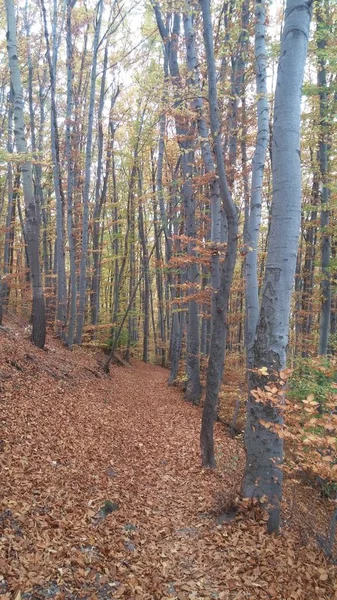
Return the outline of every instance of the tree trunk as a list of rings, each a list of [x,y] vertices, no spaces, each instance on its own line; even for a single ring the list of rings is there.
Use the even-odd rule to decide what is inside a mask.
[[[291,295],[293,290],[301,215],[300,117],[301,111],[301,93],[311,17],[311,0],[287,0],[284,27],[282,36],[275,99],[272,154],[273,190],[272,213],[261,305],[253,350],[253,368],[249,376],[249,393],[245,439],[246,449],[246,467],[243,485],[243,496],[250,498],[258,498],[268,511],[269,516],[267,528],[269,532],[278,532],[280,520],[280,504],[282,496],[282,472],[283,450],[282,427],[283,423],[282,402],[283,395],[280,374],[285,367],[288,338]],[[269,383],[280,391],[271,400],[265,387]]]
[[[53,174],[56,202],[56,255],[57,291],[56,332],[64,339],[67,313],[67,296],[65,262],[64,233],[64,211],[65,201],[62,183],[60,163],[60,149],[57,119],[56,90],[57,42],[55,32],[55,26],[56,12],[54,3],[53,53],[51,55],[46,11],[44,0],[41,0],[41,4],[44,24],[44,30],[47,52],[47,58],[49,69],[51,93],[51,141],[53,168]]]
[[[30,277],[33,294],[32,319],[32,342],[40,348],[44,347],[46,334],[45,307],[44,295],[41,282],[39,247],[39,221],[33,187],[31,162],[22,160],[21,168],[25,208],[25,230],[30,271]],[[27,146],[25,134],[23,95],[18,59],[16,32],[15,10],[13,0],[6,0],[7,24],[7,46],[14,107],[14,128],[16,147],[18,152],[23,155],[27,155]]]
[[[69,299],[70,297],[67,337],[67,346],[72,350],[74,341],[76,318],[77,287],[76,276],[76,241],[74,229],[74,220],[73,216],[74,204],[73,200],[74,192],[74,170],[73,147],[73,67],[72,21],[72,10],[75,4],[75,0],[67,0],[66,31],[67,57],[67,109],[65,150],[67,166],[67,227],[69,250],[70,274],[70,288]]]
[[[155,250],[156,266],[155,270],[156,278],[156,283],[158,306],[158,329],[160,337],[160,344],[156,335],[156,350],[156,354],[161,357],[161,364],[164,368],[166,364],[166,331],[165,324],[164,301],[164,291],[162,269],[162,265],[161,236],[159,232],[158,211],[158,205],[156,195],[156,179],[154,157],[153,151],[151,148],[151,166],[152,186],[153,198],[152,202],[153,210],[153,217],[155,240]]]
[[[330,259],[331,251],[331,242],[329,230],[330,213],[329,206],[330,191],[328,178],[329,174],[328,140],[329,136],[328,107],[327,79],[326,68],[327,63],[326,54],[326,48],[327,44],[324,29],[328,24],[328,16],[326,6],[317,6],[317,43],[318,65],[317,81],[319,93],[320,120],[319,162],[320,168],[321,190],[321,266],[322,273],[321,290],[322,303],[321,305],[320,326],[319,355],[326,355],[328,351],[331,307]]]
[[[143,351],[142,360],[147,363],[149,359],[149,339],[150,295],[151,291],[149,265],[148,246],[144,220],[144,209],[141,198],[142,196],[142,183],[140,170],[138,167],[138,190],[139,194],[138,205],[138,224],[140,240],[142,251],[141,259],[144,284],[143,329]]]
[[[269,112],[267,92],[267,83],[265,31],[265,0],[257,1],[255,9],[255,44],[256,78],[257,114],[257,133],[256,144],[252,164],[251,198],[250,203],[248,221],[245,225],[244,247],[245,259],[245,289],[246,305],[245,328],[245,338],[248,367],[253,361],[252,351],[259,312],[258,265],[258,249],[259,233],[261,220],[263,177],[269,138]]]
[[[194,162],[194,154],[192,138],[195,130],[194,123],[189,125],[188,120],[181,112],[182,102],[180,88],[181,81],[178,62],[178,43],[180,28],[180,15],[174,12],[172,33],[170,37],[168,29],[163,22],[158,3],[154,3],[154,10],[159,31],[163,40],[165,51],[168,57],[169,69],[175,96],[174,107],[176,111],[175,124],[179,147],[181,152],[180,159],[181,168],[183,176],[182,193],[184,214],[185,234],[190,240],[187,245],[187,253],[190,257],[187,268],[188,296],[186,355],[187,384],[184,398],[195,404],[199,404],[202,391],[200,380],[199,334],[198,302],[193,298],[199,277],[199,270],[195,258],[196,254],[195,247],[196,230],[195,207],[195,200],[192,182]]]
[[[9,162],[7,168],[8,201],[7,206],[6,224],[4,248],[4,258],[2,276],[0,279],[0,325],[2,324],[3,312],[3,308],[6,308],[8,304],[10,292],[10,286],[8,282],[8,277],[10,270],[11,249],[13,244],[15,230],[14,225],[15,210],[14,193],[15,178],[13,178],[13,166],[11,162]],[[7,150],[11,155],[13,152],[13,102],[12,93],[10,92],[8,96],[8,131]]]
[[[76,343],[80,344],[82,340],[83,329],[85,318],[87,291],[87,268],[88,252],[89,230],[89,197],[91,174],[92,150],[92,143],[94,119],[94,110],[97,64],[97,58],[99,47],[99,42],[104,2],[104,0],[99,0],[96,6],[96,15],[92,63],[91,69],[88,126],[86,145],[85,166],[85,176],[83,194],[82,240],[80,267],[79,294],[79,303],[76,336]]]
[[[204,41],[207,61],[209,112],[219,184],[223,208],[227,219],[228,235],[225,260],[220,264],[220,278],[219,289],[212,297],[212,326],[209,359],[206,380],[206,394],[203,412],[200,438],[202,462],[205,467],[215,467],[216,463],[214,448],[214,440],[213,435],[214,423],[217,417],[218,396],[220,387],[220,378],[223,370],[226,342],[226,329],[229,295],[233,277],[236,259],[238,224],[237,210],[234,204],[228,187],[225,166],[222,149],[218,111],[217,82],[215,65],[212,22],[209,0],[200,0],[202,12]]]

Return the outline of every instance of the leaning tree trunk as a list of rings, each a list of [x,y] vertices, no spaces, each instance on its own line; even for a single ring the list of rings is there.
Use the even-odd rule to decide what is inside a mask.
[[[44,348],[46,331],[45,310],[45,303],[41,280],[39,249],[39,221],[33,187],[32,170],[31,162],[27,161],[23,160],[21,167],[25,209],[25,232],[30,272],[30,277],[33,294],[32,319],[32,341],[37,347]],[[27,146],[26,142],[23,103],[23,94],[18,59],[18,51],[17,46],[15,12],[13,0],[6,0],[7,24],[7,46],[14,107],[14,124],[15,140],[17,151],[23,155],[27,155]]]
[[[211,129],[221,197],[225,214],[227,219],[228,235],[225,260],[220,264],[220,277],[219,290],[212,297],[212,327],[209,359],[206,380],[206,394],[203,412],[200,438],[202,462],[205,467],[215,467],[216,463],[214,449],[213,429],[217,414],[218,398],[220,386],[220,381],[223,370],[226,342],[226,331],[229,295],[233,277],[236,259],[238,224],[237,210],[233,202],[228,186],[222,148],[218,110],[217,83],[214,52],[212,24],[210,6],[210,0],[201,0],[204,39],[207,63],[209,109]]]
[[[269,138],[269,111],[267,93],[267,73],[265,35],[265,0],[257,0],[255,11],[256,18],[255,27],[256,88],[257,99],[257,133],[256,144],[252,164],[251,196],[248,219],[245,225],[245,246],[244,250],[246,254],[245,265],[245,289],[246,305],[245,328],[245,339],[247,355],[247,363],[249,367],[253,359],[252,350],[259,311],[258,267],[257,258],[262,206],[262,192],[264,168]]]
[[[311,0],[288,0],[282,37],[275,98],[272,156],[273,189],[272,212],[262,299],[253,349],[253,367],[249,375],[249,393],[245,439],[246,447],[246,467],[243,484],[243,496],[250,498],[258,498],[268,511],[268,532],[278,532],[280,520],[280,504],[282,496],[282,471],[283,451],[282,428],[283,423],[282,402],[282,371],[286,364],[291,296],[293,288],[301,218],[300,118],[301,110],[301,93],[311,17]]]

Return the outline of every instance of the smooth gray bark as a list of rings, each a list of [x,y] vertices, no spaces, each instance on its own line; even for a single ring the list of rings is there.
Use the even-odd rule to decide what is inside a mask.
[[[87,294],[87,269],[88,253],[89,231],[89,197],[91,174],[92,152],[93,127],[94,123],[94,108],[96,84],[97,63],[97,59],[100,42],[100,32],[103,12],[104,0],[99,0],[96,6],[95,12],[96,16],[91,70],[90,83],[90,93],[89,106],[85,161],[85,176],[83,194],[82,238],[80,268],[79,293],[79,303],[76,334],[76,343],[80,344],[82,340],[83,328],[85,319],[85,315]]]
[[[207,63],[209,112],[220,191],[223,209],[227,219],[228,236],[225,259],[220,264],[220,283],[218,292],[213,295],[212,302],[212,326],[209,359],[206,380],[206,395],[203,410],[200,438],[202,462],[205,467],[215,467],[216,463],[214,449],[214,439],[213,435],[214,423],[217,417],[218,396],[220,387],[220,381],[223,370],[226,342],[226,330],[229,295],[233,277],[236,259],[238,224],[237,210],[233,202],[228,186],[222,147],[218,109],[217,81],[214,52],[212,20],[209,0],[201,0],[200,4],[202,9],[203,31]]]
[[[147,363],[149,359],[149,319],[151,286],[150,279],[148,247],[148,243],[145,222],[144,216],[145,212],[143,207],[142,200],[138,199],[138,227],[141,246],[142,251],[141,256],[142,269],[144,284],[143,307],[143,349],[142,360]],[[142,198],[142,181],[140,168],[138,168],[138,188],[139,198]]]
[[[24,159],[27,154],[27,147],[25,131],[23,93],[18,58],[18,52],[16,34],[16,25],[14,4],[13,0],[6,0],[7,26],[7,46],[14,107],[14,132],[17,151],[24,156],[21,166],[22,179],[25,207],[25,232],[30,272],[30,277],[33,295],[32,318],[32,342],[37,346],[43,349],[46,334],[45,303],[41,280],[39,249],[39,220],[34,193],[32,175],[32,166],[30,161]]]
[[[0,324],[2,324],[3,313],[3,309],[7,307],[10,293],[10,286],[8,282],[8,276],[10,272],[11,249],[14,232],[15,231],[14,227],[13,216],[15,215],[14,188],[13,166],[10,161],[7,166],[7,187],[8,191],[7,196],[8,200],[7,204],[6,225],[4,247],[2,275],[0,279]],[[9,154],[13,154],[13,100],[11,91],[8,95],[8,129],[7,150]]]
[[[302,272],[301,309],[302,317],[301,329],[302,351],[302,356],[308,356],[309,342],[313,321],[313,301],[314,279],[315,264],[318,226],[317,228],[317,215],[319,196],[319,175],[316,170],[316,166],[313,166],[313,177],[311,197],[311,201],[312,209],[304,225],[303,232],[305,243],[305,249],[304,262]]]
[[[317,43],[318,65],[317,82],[319,93],[320,132],[319,149],[320,180],[321,186],[321,217],[320,221],[321,231],[321,268],[322,272],[321,291],[322,302],[321,306],[320,325],[319,354],[324,355],[328,353],[331,308],[331,276],[330,269],[331,247],[331,240],[329,230],[330,213],[329,206],[330,191],[328,177],[329,179],[329,157],[328,142],[330,125],[328,119],[327,65],[326,52],[327,43],[325,35],[326,29],[328,25],[328,12],[325,5],[317,7],[316,16],[317,14]]]
[[[159,205],[159,209],[165,241],[165,265],[166,269],[165,296],[166,305],[169,306],[169,300],[173,301],[171,311],[167,308],[166,314],[166,318],[160,328],[164,333],[166,342],[166,331],[170,330],[170,349],[169,353],[170,363],[169,385],[173,385],[176,380],[180,358],[182,334],[179,339],[178,332],[182,330],[182,321],[180,326],[179,324],[182,318],[182,313],[174,312],[174,304],[173,302],[175,297],[174,278],[169,265],[172,254],[172,243],[170,227],[170,222],[168,219],[168,209],[165,202],[163,182],[164,153],[165,149],[166,121],[165,105],[166,97],[166,86],[169,74],[168,61],[168,47],[164,43],[164,79],[163,108],[159,123],[159,129],[158,152],[156,183]],[[172,343],[173,339],[178,339],[178,344]],[[160,238],[157,243],[160,244]],[[160,318],[164,317],[164,313]]]
[[[237,43],[233,49],[231,59],[231,78],[230,101],[230,108],[228,122],[228,182],[230,190],[233,192],[233,188],[235,179],[235,173],[237,161],[239,129],[239,104],[244,92],[244,84],[246,65],[246,60],[248,52],[248,48],[249,34],[248,30],[249,26],[249,0],[243,0],[240,7],[241,13],[241,28]]]
[[[192,93],[195,97],[192,106],[197,115],[197,124],[205,172],[209,174],[215,173],[216,166],[214,157],[209,140],[209,130],[203,112],[203,101],[200,94],[198,66],[198,62],[195,43],[195,36],[193,24],[192,11],[189,1],[186,1],[188,12],[184,13],[184,26],[186,50],[186,59],[188,73],[191,73],[189,83]],[[209,183],[210,195],[211,217],[211,240],[214,244],[214,249],[211,260],[211,279],[213,291],[219,289],[219,269],[220,265],[219,260],[219,254],[217,246],[220,242],[221,236],[221,231],[222,211],[220,197],[220,190],[218,178],[214,177]]]
[[[46,55],[49,68],[51,101],[51,143],[53,167],[53,174],[56,203],[56,253],[57,293],[56,322],[56,332],[63,338],[65,338],[65,330],[67,315],[67,296],[65,262],[64,233],[64,214],[65,200],[63,190],[61,173],[59,136],[57,118],[56,91],[57,44],[56,33],[55,34],[57,16],[56,11],[56,4],[54,0],[54,17],[52,37],[53,44],[51,53],[47,21],[47,15],[44,0],[40,0],[42,10],[44,26],[44,32],[47,50]]]
[[[67,335],[67,346],[72,350],[74,341],[76,318],[77,283],[76,282],[76,240],[74,231],[73,206],[74,184],[73,136],[73,54],[72,31],[72,10],[77,0],[67,0],[66,25],[67,66],[67,99],[66,118],[65,151],[67,167],[67,228],[69,251],[70,275],[69,300],[69,309]]]
[[[106,94],[106,83],[108,60],[108,51],[110,43],[110,36],[107,37],[104,54],[97,120],[98,120],[98,135],[97,142],[98,148],[95,193],[95,201],[93,213],[93,229],[92,242],[93,264],[93,274],[91,284],[91,321],[94,326],[98,324],[100,304],[101,270],[101,262],[102,248],[100,244],[100,238],[103,238],[104,229],[101,222],[101,216],[107,199],[108,185],[111,169],[111,151],[114,133],[113,116],[113,108],[119,93],[119,88],[111,96],[109,115],[108,127],[104,127],[103,120],[104,103]],[[104,132],[107,128],[107,148],[105,164],[105,172],[103,168]]]
[[[195,291],[199,278],[199,270],[195,258],[196,254],[195,247],[196,231],[195,200],[192,182],[194,163],[193,137],[195,132],[195,123],[190,123],[183,114],[178,112],[182,107],[182,102],[180,90],[181,80],[178,61],[178,45],[180,30],[180,17],[179,13],[174,13],[171,36],[168,27],[164,24],[158,3],[153,3],[154,10],[158,28],[163,41],[165,51],[168,57],[169,69],[174,92],[175,124],[179,147],[181,152],[180,161],[183,176],[182,193],[185,233],[190,240],[187,245],[187,254],[191,257],[187,264],[188,300],[186,346],[186,361],[187,381],[185,393],[185,399],[199,405],[202,391],[200,380],[199,337],[199,325],[198,304],[194,297]]]
[[[162,247],[161,240],[162,237],[159,232],[159,223],[160,225],[158,210],[155,161],[152,148],[150,152],[151,164],[152,190],[153,196],[152,202],[153,210],[153,218],[155,241],[155,256],[156,260],[155,275],[158,306],[158,313],[157,318],[159,337],[155,335],[155,343],[156,353],[161,359],[161,364],[164,368],[166,365],[166,330],[165,307],[164,289],[162,263],[163,263]],[[155,322],[153,306],[153,302],[152,300],[153,329],[155,332]],[[161,173],[160,179],[162,184],[162,171]]]
[[[285,368],[288,339],[291,296],[293,288],[301,218],[300,118],[301,112],[301,92],[308,41],[311,16],[311,0],[287,0],[276,85],[272,153],[273,195],[271,221],[261,305],[253,350],[253,368],[249,375],[249,394],[245,437],[246,453],[246,467],[243,484],[243,496],[250,498],[259,498],[270,514],[267,526],[269,532],[277,532],[280,524],[280,506],[282,495],[283,427],[282,394],[270,401],[264,387],[269,383],[280,387],[280,372]],[[258,390],[262,390],[262,399]]]
[[[251,193],[249,213],[245,229],[244,250],[246,254],[245,261],[245,292],[246,304],[245,327],[245,338],[248,367],[253,359],[252,350],[259,311],[258,266],[258,244],[261,219],[263,179],[265,162],[269,139],[269,110],[267,92],[267,62],[265,38],[265,24],[266,12],[264,0],[257,0],[255,7],[255,49],[256,71],[257,119],[257,131],[256,144],[252,162],[252,170]]]

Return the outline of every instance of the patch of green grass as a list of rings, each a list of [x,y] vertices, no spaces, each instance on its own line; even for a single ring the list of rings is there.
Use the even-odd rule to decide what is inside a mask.
[[[336,381],[337,373],[336,366],[332,363],[328,357],[320,357],[316,358],[304,358],[297,360],[296,365],[289,380],[288,397],[301,401],[306,400],[309,395],[313,395],[315,401],[319,403],[320,410],[324,410],[324,406],[335,390],[332,385]]]

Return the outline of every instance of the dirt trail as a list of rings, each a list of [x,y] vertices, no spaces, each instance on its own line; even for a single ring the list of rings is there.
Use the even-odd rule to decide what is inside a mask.
[[[167,386],[167,370],[135,361],[130,368],[112,367],[110,377],[101,373],[95,356],[80,349],[70,353],[57,340],[50,338],[48,351],[37,350],[22,338],[22,330],[12,325],[7,332],[1,332],[0,369],[2,433],[1,440],[2,545],[0,563],[0,596],[4,600],[15,598],[100,598],[158,599],[168,597],[183,600],[203,598],[245,599],[250,598],[296,600],[337,598],[334,570],[313,546],[303,544],[294,532],[285,532],[277,538],[266,536],[263,520],[255,513],[238,513],[233,521],[229,514],[219,526],[214,512],[221,500],[239,482],[243,453],[240,441],[230,439],[221,428],[216,428],[217,450],[220,467],[217,474],[200,469],[199,444],[200,410],[185,403],[179,390]]]

